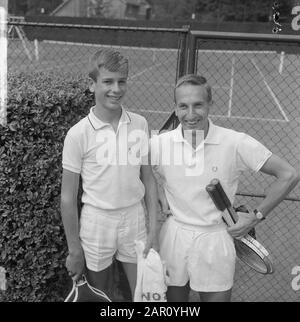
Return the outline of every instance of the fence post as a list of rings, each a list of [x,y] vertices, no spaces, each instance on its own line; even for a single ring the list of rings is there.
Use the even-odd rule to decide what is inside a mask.
[[[191,74],[196,72],[195,68],[196,66],[196,49],[197,51],[196,45],[197,41],[196,37],[192,34],[190,34],[189,37],[189,44],[187,60],[187,73]]]
[[[186,74],[188,69],[188,61],[190,37],[190,26],[189,25],[185,26],[182,27],[187,29],[187,32],[181,34],[179,41],[179,44],[177,60],[176,78],[175,82],[177,82],[178,78],[179,78]],[[176,128],[179,123],[178,119],[173,111],[169,116],[161,128],[160,131],[168,130]]]
[[[182,27],[187,29],[187,32],[183,33],[181,33],[179,41],[178,50],[177,68],[176,73],[176,79],[175,81],[186,73],[187,51],[188,53],[188,41],[190,26],[189,25],[185,26]]]

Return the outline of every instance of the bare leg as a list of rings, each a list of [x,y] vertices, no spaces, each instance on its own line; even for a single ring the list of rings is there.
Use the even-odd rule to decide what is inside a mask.
[[[132,298],[133,299],[136,286],[137,274],[137,264],[131,263],[126,263],[122,262],[123,267],[128,280],[131,292]]]
[[[89,283],[89,284],[98,289],[104,291],[107,295],[108,293],[107,285],[108,283],[107,282],[109,278],[110,267],[98,272],[92,271],[87,268],[86,269],[86,276]]]
[[[232,289],[228,289],[230,290],[219,292],[198,292],[201,300],[203,302],[230,302],[231,298],[231,293]]]
[[[190,289],[189,287],[189,283],[185,284],[187,285],[181,287],[175,286],[169,286],[167,292],[167,301],[170,302],[188,302]]]

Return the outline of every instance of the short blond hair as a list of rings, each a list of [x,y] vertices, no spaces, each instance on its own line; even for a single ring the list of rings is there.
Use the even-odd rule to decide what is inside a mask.
[[[190,85],[198,86],[202,86],[205,88],[206,92],[206,99],[208,103],[212,102],[212,91],[211,87],[207,82],[206,78],[202,76],[195,74],[188,74],[179,78],[175,86],[174,91],[174,102],[176,102],[176,89],[183,85],[189,84]]]
[[[88,76],[96,82],[100,72],[100,68],[103,67],[111,72],[120,72],[128,76],[128,59],[126,58],[119,52],[111,49],[106,48],[98,51],[91,57],[90,62],[89,71]]]

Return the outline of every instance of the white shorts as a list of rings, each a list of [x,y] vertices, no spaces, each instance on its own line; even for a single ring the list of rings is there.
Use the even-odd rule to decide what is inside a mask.
[[[111,265],[114,255],[120,262],[132,263],[136,263],[137,259],[135,249],[135,240],[141,240],[145,241],[146,237],[145,215],[143,206],[140,202],[130,207],[116,210],[104,210],[87,205],[83,206],[80,219],[80,237],[85,256],[87,268],[97,272],[103,270]]]
[[[233,285],[235,267],[236,253],[234,243],[232,238],[228,233],[224,224],[214,226],[197,228],[179,223],[175,221],[174,217],[169,217],[162,227],[160,233],[160,253],[162,260],[166,261],[167,269],[169,276],[169,286],[185,286],[189,280],[191,289],[198,292],[217,292],[229,290]]]

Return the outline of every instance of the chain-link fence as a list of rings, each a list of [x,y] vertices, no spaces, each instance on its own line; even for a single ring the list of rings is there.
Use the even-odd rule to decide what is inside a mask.
[[[70,73],[79,77],[88,78],[88,62],[91,55],[101,48],[108,47],[118,50],[129,59],[130,68],[127,93],[125,98],[124,105],[129,111],[137,112],[145,116],[149,123],[149,128],[155,130],[159,129],[172,110],[173,87],[176,79],[179,49],[183,39],[187,33],[187,29],[149,28],[82,25],[77,25],[42,23],[30,23],[22,21],[11,21],[8,25],[8,73],[23,72],[27,73],[40,71],[45,72],[50,71]]]
[[[210,116],[216,124],[247,133],[257,139],[265,145],[274,153],[285,159],[300,171],[300,111],[299,107],[300,91],[300,37],[286,37],[255,35],[192,32],[191,48],[187,66],[188,72],[196,72],[206,77],[213,89],[213,97],[214,103]],[[265,276],[258,274],[239,261],[236,269],[235,284],[233,291],[233,301],[300,301],[300,295],[292,286],[292,281],[295,277],[292,273],[293,268],[300,264],[300,242],[299,238],[300,226],[300,186],[298,185],[287,199],[278,206],[270,215],[267,220],[257,227],[257,238],[271,253],[275,263],[275,274]],[[236,199],[236,204],[247,204],[253,208],[261,202],[260,197],[264,196],[273,179],[260,173],[244,173],[240,181],[239,193]]]
[[[264,144],[272,151],[287,160],[299,170],[300,150],[300,113],[299,106],[300,40],[264,39],[253,36],[247,39],[241,37],[211,35],[192,32],[192,46],[188,46],[186,29],[176,29],[65,25],[33,23],[15,21],[8,24],[9,39],[8,44],[8,73],[22,72],[26,73],[54,71],[75,74],[79,77],[87,77],[88,58],[97,50],[105,46],[116,48],[130,59],[130,71],[127,96],[124,105],[128,110],[138,112],[147,118],[151,130],[161,128],[173,109],[173,88],[177,78],[187,72],[196,72],[206,77],[213,88],[213,99],[215,103],[211,111],[211,118],[216,124],[248,133]],[[267,276],[259,275],[238,262],[233,297],[233,301],[299,301],[300,295],[292,287],[292,268],[300,264],[299,243],[300,219],[299,185],[292,193],[289,199],[281,203],[265,221],[257,229],[257,237],[271,253],[275,262],[275,274]],[[242,178],[236,204],[248,204],[253,207],[259,203],[259,198],[265,194],[272,179],[260,174],[246,173]]]

